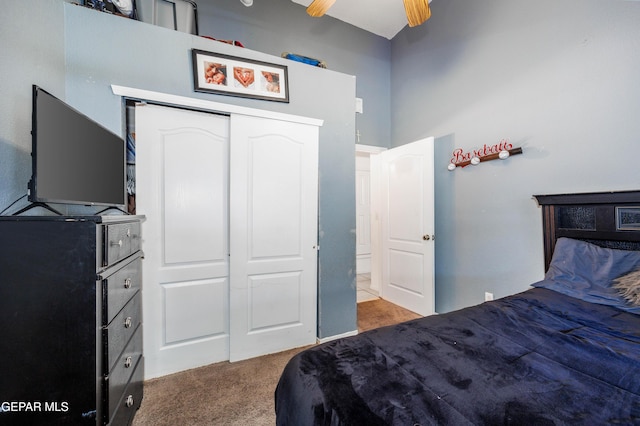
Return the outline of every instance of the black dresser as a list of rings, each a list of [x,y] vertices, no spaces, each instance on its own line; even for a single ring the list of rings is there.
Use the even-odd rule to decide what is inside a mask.
[[[0,379],[0,424],[43,425],[107,424],[116,425],[130,425],[142,399],[144,364],[142,353],[141,268],[141,216],[24,216],[0,217]]]

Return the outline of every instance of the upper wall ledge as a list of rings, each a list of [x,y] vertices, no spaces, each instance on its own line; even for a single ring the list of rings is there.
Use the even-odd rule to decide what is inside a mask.
[[[291,122],[312,125],[319,127],[323,125],[324,120],[263,110],[210,101],[182,96],[116,85],[111,85],[112,90],[115,95],[146,101],[154,102],[167,105],[180,106],[208,111],[231,114],[237,114]]]

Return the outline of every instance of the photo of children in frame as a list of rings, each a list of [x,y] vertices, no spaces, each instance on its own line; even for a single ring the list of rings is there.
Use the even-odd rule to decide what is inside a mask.
[[[192,54],[194,90],[198,92],[204,92],[282,102],[289,102],[287,66],[210,52],[192,49]]]
[[[280,93],[280,77],[279,73],[274,72],[262,71],[263,81],[263,87],[266,91],[274,93]]]
[[[226,65],[218,63],[209,62],[205,62],[204,65],[205,80],[207,83],[219,85],[227,85]]]

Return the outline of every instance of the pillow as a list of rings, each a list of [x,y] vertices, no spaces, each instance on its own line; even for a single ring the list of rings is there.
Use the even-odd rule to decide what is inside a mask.
[[[640,268],[616,279],[613,283],[613,287],[618,290],[621,296],[626,299],[628,303],[636,307],[640,307]]]
[[[613,287],[613,280],[640,268],[640,251],[632,251],[604,248],[582,241],[566,238],[558,238],[550,266],[543,281],[531,284],[535,287],[547,288],[588,302],[609,305],[633,313],[640,314],[640,307],[635,307],[629,304],[625,298],[621,296],[618,290]]]

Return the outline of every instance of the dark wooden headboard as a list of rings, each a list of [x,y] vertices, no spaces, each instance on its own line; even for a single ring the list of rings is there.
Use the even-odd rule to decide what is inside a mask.
[[[557,238],[566,237],[586,241],[603,247],[630,250],[640,250],[640,191],[622,191],[616,192],[583,193],[550,195],[533,195],[542,208],[543,220],[545,271],[549,268]]]

